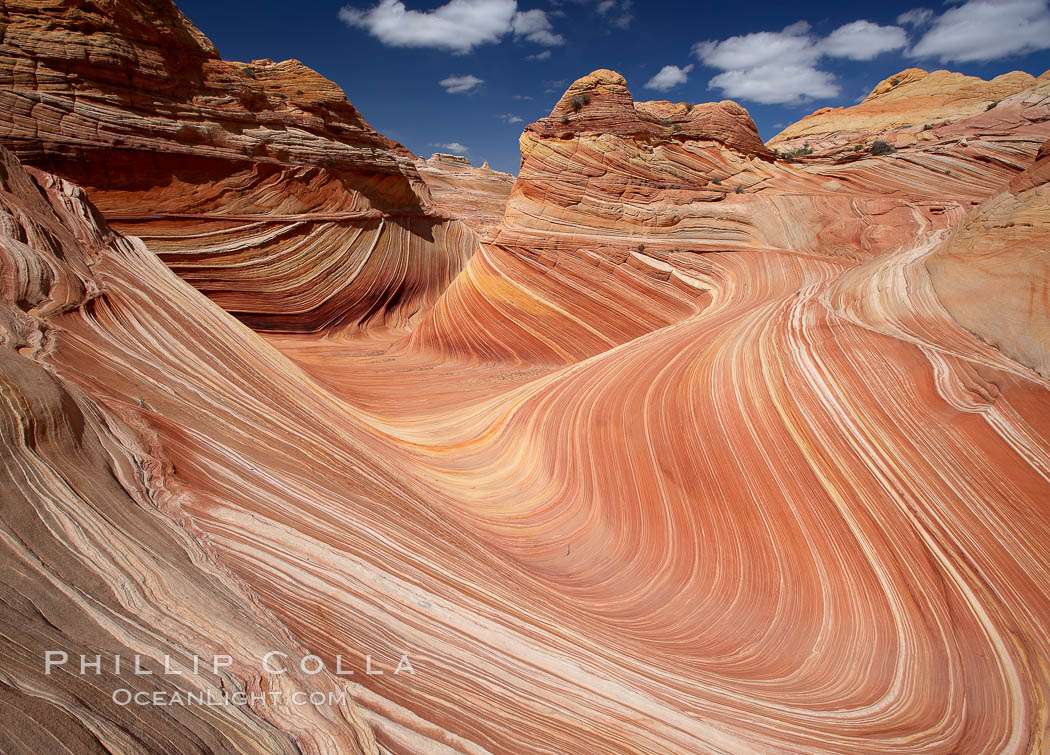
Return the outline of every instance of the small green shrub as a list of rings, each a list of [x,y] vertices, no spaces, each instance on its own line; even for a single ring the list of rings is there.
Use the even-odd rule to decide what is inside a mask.
[[[734,193],[739,194],[745,193],[742,185],[736,185],[734,189]]]
[[[892,86],[896,87],[895,86],[899,85],[900,81],[901,81],[899,77],[895,77],[890,81],[891,85]]]
[[[589,105],[591,101],[591,97],[589,93],[584,93],[581,98],[583,105]]]
[[[295,93],[296,95],[300,95],[300,96],[304,94],[304,91],[301,89],[297,89]]]
[[[570,104],[574,111],[578,113],[582,109],[584,102],[582,98],[578,96],[573,96],[570,101]]]
[[[717,185],[721,185],[722,182],[720,178],[714,178],[712,182],[713,184]]]
[[[922,130],[924,131],[928,131],[932,129],[933,128],[932,124],[925,124]]]
[[[999,104],[999,101],[995,101],[990,103],[986,106],[986,111],[989,111],[994,108]]]
[[[689,102],[684,103],[686,113],[692,112],[691,111],[695,106],[695,104],[690,102]]]
[[[640,252],[644,252],[645,248],[645,247],[644,243],[640,243],[636,249]]]
[[[256,79],[256,75],[253,69],[246,66],[241,68],[242,73],[249,77],[249,78]]]
[[[672,132],[674,133],[678,133],[682,130],[681,125],[677,124],[675,124],[672,128]]]
[[[873,155],[889,155],[896,151],[895,148],[884,140],[876,140],[872,145],[869,152]]]
[[[660,121],[660,125],[667,127],[671,126],[671,122],[669,119],[665,118]]]

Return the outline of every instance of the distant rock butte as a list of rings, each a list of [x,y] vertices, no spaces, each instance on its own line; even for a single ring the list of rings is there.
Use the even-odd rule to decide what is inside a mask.
[[[528,126],[525,132],[544,137],[567,137],[589,134],[596,134],[645,139],[655,142],[710,140],[718,141],[743,154],[771,156],[760,139],[756,127],[745,109],[734,102],[727,101],[694,105],[661,101],[635,103],[623,78],[619,73],[600,69],[574,82],[559,100],[549,116]]]
[[[916,140],[915,130],[944,126],[951,122],[980,116],[1020,93],[1036,89],[1047,90],[1042,84],[1050,84],[1050,70],[1037,78],[1027,73],[1016,71],[1001,75],[989,81],[943,70],[930,72],[912,67],[881,81],[862,102],[850,107],[823,108],[791,125],[769,140],[768,145],[785,152],[807,144],[814,149],[862,143],[879,138],[895,143],[899,139],[910,141]],[[1025,123],[1012,115],[997,118],[998,124],[1008,123],[1015,128]],[[989,122],[1003,113],[988,115]]]
[[[491,231],[502,219],[507,201],[515,179],[514,175],[492,170],[487,161],[479,168],[474,168],[467,157],[436,152],[428,159],[416,158],[416,165],[422,178],[429,190],[435,206],[448,215],[462,219],[475,230],[484,235]]]
[[[968,146],[958,129],[937,130],[908,151],[908,160],[833,149],[831,159],[814,156],[806,165],[777,159],[761,143],[748,112],[731,101],[693,106],[664,102],[634,103],[622,75],[601,69],[572,83],[547,117],[526,127],[520,139],[522,163],[503,221],[411,337],[415,345],[481,361],[497,356],[558,364],[575,361],[695,313],[707,305],[709,284],[682,284],[704,279],[673,265],[702,251],[764,247],[859,259],[914,243],[915,234],[947,227],[1026,166],[1046,135],[1050,104],[1040,83],[1013,96],[1026,107],[1024,116],[1009,102],[1002,103],[1023,125],[1007,133],[990,122],[964,123],[972,135],[989,134]],[[676,268],[666,280],[643,275],[632,252]]]

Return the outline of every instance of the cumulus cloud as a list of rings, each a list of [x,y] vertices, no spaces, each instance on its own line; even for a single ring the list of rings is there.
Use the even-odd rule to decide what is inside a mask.
[[[910,26],[916,28],[924,26],[933,17],[934,13],[931,9],[925,8],[915,8],[900,14],[897,18],[897,23]]]
[[[681,68],[674,65],[666,65],[654,76],[645,84],[645,87],[662,91],[667,91],[676,86],[685,83],[688,78],[688,73],[693,69],[693,65],[691,64]]]
[[[914,57],[937,57],[942,63],[952,62],[987,61],[1050,48],[1050,5],[1044,0],[970,0],[965,3],[949,9],[934,19],[929,29],[908,53]]]
[[[633,0],[601,0],[596,7],[598,13],[607,18],[612,26],[622,29],[628,28],[633,20]]]
[[[496,116],[503,121],[508,124],[521,123],[524,119],[518,115],[510,114],[500,114]]]
[[[784,65],[773,63],[750,69],[726,71],[716,76],[709,82],[709,86],[722,89],[730,98],[748,100],[765,104],[781,104],[797,102],[806,99],[823,99],[838,96],[840,89],[831,73],[807,66]]]
[[[767,104],[784,104],[838,96],[841,90],[832,73],[819,67],[824,57],[838,57],[859,60],[869,60],[885,52],[904,48],[908,41],[906,32],[898,26],[882,26],[866,20],[859,20],[837,28],[825,38],[814,35],[808,22],[800,21],[779,31],[765,31],[736,36],[720,41],[706,41],[695,44],[692,51],[703,64],[723,71],[710,80],[709,87],[721,89],[729,97]]]
[[[553,33],[551,25],[545,11],[538,9],[534,9],[524,12],[517,12],[512,20],[511,29],[515,35],[534,43],[546,46],[564,45],[565,40],[563,36]]]
[[[439,82],[440,85],[445,88],[446,92],[450,94],[468,93],[484,82],[484,80],[471,74],[459,76],[449,76]]]
[[[783,31],[773,32],[766,31],[731,37],[722,41],[704,41],[693,46],[694,53],[707,65],[725,70],[742,70],[761,67],[779,61],[797,65],[811,65],[821,57],[813,37],[809,35],[810,25],[803,21],[787,27]]]
[[[475,46],[498,42],[508,34],[538,44],[548,46],[563,44],[565,40],[561,35],[554,33],[546,13],[540,9],[518,12],[516,0],[451,0],[438,8],[428,11],[409,10],[401,0],[382,0],[376,5],[367,9],[345,6],[338,13],[339,18],[349,26],[363,29],[386,45],[397,47],[422,47],[444,49],[460,54],[470,52]]]
[[[519,100],[532,100],[533,98],[532,96],[516,94],[512,95],[512,99]]]
[[[540,61],[549,59],[552,55],[551,51],[548,49],[542,51],[538,53],[527,55],[526,58],[528,60],[533,60]]]
[[[781,104],[835,96],[840,92],[831,74],[817,69],[816,65],[822,54],[816,38],[810,34],[810,25],[803,21],[776,32],[765,31],[736,36],[720,41],[706,41],[696,44],[692,51],[704,64],[724,71],[710,80],[709,87],[721,89],[729,97],[767,104]]]
[[[455,142],[448,143],[433,143],[431,146],[440,148],[452,153],[461,155],[469,152],[469,148],[461,143]]]
[[[821,48],[825,54],[835,57],[843,57],[855,60],[870,60],[885,52],[905,48],[908,43],[907,33],[899,26],[882,26],[866,20],[859,20],[839,27],[823,40]]]

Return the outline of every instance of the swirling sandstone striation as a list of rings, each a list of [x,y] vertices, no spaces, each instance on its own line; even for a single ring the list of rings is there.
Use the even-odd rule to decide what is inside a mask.
[[[26,161],[79,183],[116,228],[138,234],[176,272],[253,327],[272,330],[311,331],[338,326],[405,325],[451,281],[473,251],[475,236],[470,229],[435,209],[408,150],[374,132],[336,86],[296,61],[257,60],[247,64],[223,61],[209,41],[171,4],[122,0],[87,3],[47,0],[42,3],[6,2],[2,10],[3,37],[0,43],[0,142]]]
[[[947,135],[977,137],[983,132],[995,133],[1007,130],[1023,134],[1031,130],[1031,123],[1025,112],[1027,108],[1045,101],[1050,83],[1050,70],[1037,77],[1018,71],[1003,74],[989,81],[942,70],[930,72],[915,68],[905,70],[880,82],[862,102],[852,107],[823,108],[789,126],[770,140],[768,145],[785,152],[806,148],[816,151],[836,151],[869,145],[876,138],[897,146],[936,142]]]
[[[190,535],[170,484],[174,467],[155,456],[143,416],[153,409],[108,406],[55,370],[51,352],[63,336],[52,329],[59,319],[106,306],[110,288],[98,266],[109,258],[146,259],[149,255],[140,244],[111,234],[78,188],[45,174],[30,175],[0,146],[0,376],[0,488],[0,560],[3,570],[0,655],[5,726],[0,738],[4,752],[121,750],[131,752],[264,750],[270,752],[379,751],[351,696],[335,706],[292,705],[293,694],[340,694],[343,684],[327,673],[310,677],[293,667],[287,675],[262,673],[258,658],[274,649],[294,663],[306,654],[284,628],[198,539]],[[142,715],[140,706],[119,704],[119,690],[148,697],[195,694],[200,699],[222,700],[225,695],[283,696],[277,704],[221,705],[173,705],[167,715]],[[147,675],[112,672],[117,662],[131,669],[136,662]],[[50,674],[43,674],[46,651],[56,654]],[[212,667],[214,655],[229,656],[229,667]],[[162,671],[167,668],[181,675],[177,680]],[[80,668],[81,659],[99,666]]]
[[[348,661],[356,676],[313,678],[324,689],[345,682],[353,707],[219,713],[136,711],[151,731],[186,723],[209,748],[351,750],[495,752],[1039,752],[1047,749],[1050,652],[1050,418],[1046,378],[957,323],[930,256],[973,207],[1011,187],[1009,205],[1028,207],[1043,164],[1026,173],[1050,128],[1040,84],[1015,95],[1025,123],[969,138],[960,133],[886,154],[775,160],[740,107],[633,103],[621,76],[601,70],[575,83],[551,115],[522,135],[523,166],[502,221],[406,340],[375,334],[257,334],[171,272],[146,244],[109,233],[75,186],[40,172],[5,195],[3,345],[75,399],[80,415],[55,390],[7,389],[10,417],[44,417],[100,440],[113,462],[34,432],[6,436],[14,458],[81,459],[66,472],[56,460],[19,484],[25,511],[46,515],[58,484],[85,469],[70,508],[74,521],[26,561],[49,577],[15,590],[32,603],[76,576],[45,565],[70,563],[111,580],[132,619],[154,625],[162,573],[177,579],[171,612],[200,633],[164,623],[144,653],[162,657],[164,637],[190,648],[232,645],[244,663],[270,642]],[[57,685],[26,666],[15,708],[39,722],[62,710],[46,727],[76,747],[90,735],[111,749],[164,749],[152,742],[125,745],[122,712],[82,701],[52,705]],[[157,503],[156,524],[219,576],[193,593],[185,559],[161,566],[139,547],[139,515],[124,497]],[[276,168],[267,208],[324,195],[366,201],[312,165],[294,183]],[[83,520],[106,502],[104,534],[87,560]],[[974,234],[995,224],[994,199],[969,217]],[[407,678],[390,671],[400,653],[411,655],[417,673]],[[83,631],[84,621],[48,618],[68,636]],[[250,718],[223,740],[223,714]],[[215,181],[192,184],[209,207]],[[120,193],[93,190],[114,213]],[[363,674],[366,654],[387,673]],[[384,265],[375,285],[401,273]],[[250,604],[238,615],[219,599]],[[30,661],[44,640],[25,641]]]
[[[950,237],[929,256],[926,263],[938,298],[959,323],[1012,358],[1036,370],[1045,377],[1050,377],[1050,144],[1049,140],[1043,146],[1034,164],[1027,170],[1012,179],[1004,191],[987,200],[954,229]]]
[[[800,164],[747,155],[729,139],[694,137],[686,143],[631,126],[621,79],[599,71],[569,91],[611,91],[611,102],[595,94],[578,111],[601,104],[610,128],[604,133],[598,112],[579,127],[531,126],[522,137],[523,165],[503,222],[413,335],[413,347],[486,364],[568,365],[464,407],[396,407],[370,388],[369,406],[423,443],[472,525],[558,594],[572,595],[576,606],[559,625],[582,628],[618,659],[619,674],[643,666],[653,672],[627,686],[672,698],[702,743],[663,742],[664,747],[709,751],[876,752],[1040,752],[1046,750],[1050,600],[1046,538],[1050,531],[1050,417],[1046,383],[1023,362],[1047,352],[1041,234],[1044,228],[1043,157],[1025,173],[1050,130],[1043,83],[1015,95],[1026,116],[997,133],[977,115],[969,140],[958,129],[940,144],[903,146],[891,156],[813,157]],[[641,267],[662,276],[689,276],[707,293],[691,312],[622,304],[638,285],[628,273]],[[990,276],[962,241],[987,231],[977,254],[1016,242],[1016,254]],[[943,295],[939,260],[955,251],[961,258],[946,275],[964,283],[961,306]],[[394,388],[387,363],[366,358],[353,365],[359,373]],[[1018,285],[999,317],[981,318],[998,302],[1003,281]],[[994,194],[949,240],[944,233],[979,202]],[[964,313],[997,337],[973,338]],[[645,748],[628,735],[610,751]],[[668,719],[650,710],[647,726]],[[643,320],[666,315],[667,326]]]
[[[423,180],[430,191],[434,204],[450,216],[460,218],[483,236],[496,227],[502,219],[507,201],[515,179],[512,175],[491,169],[487,162],[479,168],[474,168],[466,157],[436,152],[429,159],[417,158],[416,165]]]
[[[918,234],[947,227],[1026,165],[1044,137],[1050,105],[1044,83],[1026,92],[1025,126],[1015,131],[982,132],[969,143],[955,130],[889,158],[851,152],[848,160],[814,159],[805,164],[776,160],[759,140],[753,122],[742,107],[728,102],[694,106],[633,102],[621,75],[599,70],[572,84],[548,117],[527,127],[521,138],[522,165],[502,223],[412,336],[413,344],[452,357],[480,360],[512,358],[529,363],[565,364],[584,358],[701,310],[718,284],[679,265],[705,251],[761,248],[860,258],[910,244]]]

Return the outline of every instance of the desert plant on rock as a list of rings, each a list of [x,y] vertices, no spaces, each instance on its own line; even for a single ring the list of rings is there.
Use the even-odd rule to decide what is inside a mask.
[[[886,155],[891,154],[896,151],[895,148],[884,140],[876,140],[872,145],[869,152],[873,155]]]

